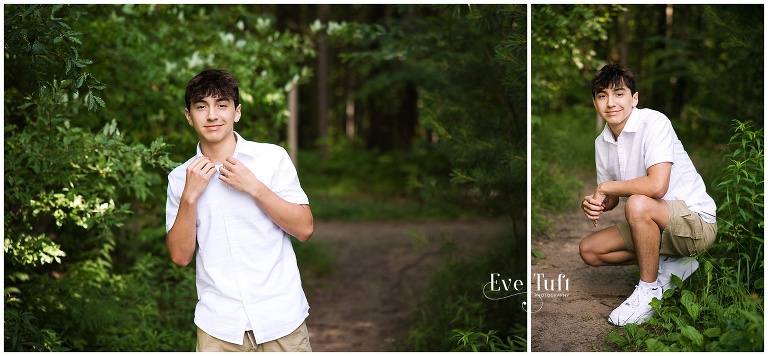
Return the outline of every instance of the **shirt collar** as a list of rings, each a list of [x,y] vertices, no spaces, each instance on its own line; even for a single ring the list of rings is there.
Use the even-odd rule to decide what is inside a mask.
[[[236,138],[236,146],[234,152],[232,156],[237,158],[241,150],[241,148],[245,141],[243,139],[236,131],[233,131]],[[199,141],[196,148],[196,157],[201,157],[202,153],[200,143]]]
[[[639,112],[639,108],[635,107],[627,120],[627,121],[622,131],[625,132],[637,132],[639,128],[639,118],[638,120]]]
[[[621,132],[636,132],[639,128],[639,108],[634,107],[623,128]],[[616,141],[610,128],[606,122],[602,134],[604,141],[609,142],[615,143]]]

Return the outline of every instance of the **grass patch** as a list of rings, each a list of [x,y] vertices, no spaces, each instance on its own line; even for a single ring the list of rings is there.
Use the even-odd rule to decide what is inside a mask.
[[[417,149],[406,152],[394,152],[380,153],[343,146],[332,150],[327,160],[322,160],[317,151],[302,151],[299,156],[299,168],[302,186],[309,197],[314,217],[324,220],[362,221],[369,220],[436,219],[452,219],[476,214],[461,206],[448,201],[449,197],[434,196],[423,189],[423,182],[426,176],[443,175],[447,180],[449,169],[447,162],[436,154],[430,154],[427,150]]]

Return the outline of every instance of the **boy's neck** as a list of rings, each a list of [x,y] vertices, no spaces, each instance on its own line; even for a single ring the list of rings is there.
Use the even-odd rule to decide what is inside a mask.
[[[234,133],[228,138],[218,142],[208,142],[200,141],[200,146],[202,155],[209,158],[216,166],[222,164],[226,159],[226,157],[234,155],[237,139],[236,135]]]

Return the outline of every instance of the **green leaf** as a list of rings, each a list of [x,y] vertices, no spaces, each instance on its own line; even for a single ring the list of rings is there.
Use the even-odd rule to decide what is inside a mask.
[[[699,346],[703,346],[704,338],[702,334],[692,326],[688,325],[681,326],[681,331],[682,335],[692,341],[695,345]]]
[[[709,328],[704,331],[703,335],[709,338],[715,338],[719,337],[722,333],[721,329],[717,327],[713,327],[715,328]]]
[[[537,250],[533,250],[532,248],[531,252],[534,257],[542,259],[546,258],[546,256],[541,252]]]
[[[612,332],[605,338],[610,342],[612,342],[620,346],[623,346],[627,344],[627,341],[623,336],[616,332]]]
[[[694,322],[696,321],[702,309],[702,308],[696,301],[696,297],[693,293],[688,290],[683,290],[682,295],[680,299],[681,304],[684,306]]]

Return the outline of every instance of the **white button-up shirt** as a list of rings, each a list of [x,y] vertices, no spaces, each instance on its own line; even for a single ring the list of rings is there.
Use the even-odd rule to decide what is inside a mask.
[[[617,140],[615,140],[607,123],[600,136],[595,139],[597,182],[629,180],[647,175],[647,168],[662,162],[673,162],[669,187],[663,200],[683,200],[691,211],[698,213],[704,221],[715,223],[716,204],[706,191],[705,185],[672,127],[670,120],[663,114],[655,110],[634,108]]]
[[[242,344],[245,330],[252,330],[258,343],[271,341],[287,335],[299,327],[308,315],[309,306],[303,291],[296,259],[289,236],[264,213],[250,196],[231,187],[219,179],[216,171],[197,203],[197,231],[196,280],[198,299],[195,314],[195,324],[208,334],[231,343]],[[286,201],[298,204],[308,204],[308,198],[300,185],[295,168],[284,148],[276,145],[247,141],[235,133],[238,139],[233,156],[247,166],[259,180]],[[186,180],[186,167],[202,153],[198,144],[197,155],[173,170],[168,177],[166,216],[166,230],[170,230],[175,221]]]

